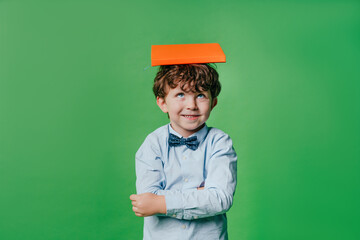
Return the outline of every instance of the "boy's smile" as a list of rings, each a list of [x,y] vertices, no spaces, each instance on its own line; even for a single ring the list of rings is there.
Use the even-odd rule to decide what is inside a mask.
[[[213,108],[217,103],[217,98],[212,99],[209,89],[208,91],[195,92],[182,90],[179,85],[175,88],[167,87],[167,95],[163,98],[157,97],[157,103],[163,112],[168,113],[170,119],[171,125],[173,129],[184,137],[188,137],[202,128],[204,124],[209,117],[210,113]]]

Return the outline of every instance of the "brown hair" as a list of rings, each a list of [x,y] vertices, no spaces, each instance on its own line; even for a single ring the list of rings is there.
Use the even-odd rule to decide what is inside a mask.
[[[221,90],[221,85],[219,81],[219,77],[217,72],[214,67],[209,64],[186,64],[182,65],[164,65],[160,66],[158,71],[154,80],[153,91],[156,97],[165,98],[166,94],[166,87],[175,88],[180,84],[181,89],[186,92],[187,91],[197,92],[210,90],[211,96],[212,98],[216,98],[219,94]]]

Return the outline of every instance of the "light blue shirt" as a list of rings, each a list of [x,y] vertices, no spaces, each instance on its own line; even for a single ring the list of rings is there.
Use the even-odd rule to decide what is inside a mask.
[[[225,212],[229,210],[232,205],[236,184],[237,157],[230,138],[226,133],[218,129],[205,127],[190,136],[197,136],[199,143],[198,149],[194,151],[183,145],[174,147],[170,147],[168,143],[169,132],[181,138],[182,136],[173,130],[170,123],[159,128],[147,136],[144,142],[136,153],[136,186],[138,194],[148,192],[165,196],[167,213],[144,217],[144,240],[151,240],[164,239],[168,240],[177,239],[181,240],[192,239],[211,240],[228,239],[227,228],[227,220]],[[201,190],[196,189],[204,182],[205,189]]]

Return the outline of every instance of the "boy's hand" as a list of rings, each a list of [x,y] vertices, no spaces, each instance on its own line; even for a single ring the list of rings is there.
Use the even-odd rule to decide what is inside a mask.
[[[136,216],[143,217],[150,216],[159,213],[166,214],[166,206],[165,197],[160,195],[158,195],[151,193],[142,193],[144,194],[140,194],[136,195],[134,194],[130,196],[130,200],[132,200],[133,210],[134,211]]]

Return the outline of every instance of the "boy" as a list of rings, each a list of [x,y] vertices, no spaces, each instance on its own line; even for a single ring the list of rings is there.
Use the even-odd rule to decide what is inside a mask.
[[[179,65],[161,65],[155,78],[153,89],[158,105],[163,112],[168,114],[171,123],[161,127],[149,134],[136,154],[137,195],[131,195],[133,210],[137,216],[144,217],[144,239],[207,239],[228,239],[226,212],[231,207],[236,184],[236,162],[237,158],[230,137],[219,129],[207,127],[206,122],[212,110],[217,105],[217,97],[221,88],[216,70],[207,64],[183,64]]]

